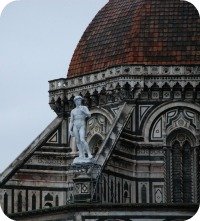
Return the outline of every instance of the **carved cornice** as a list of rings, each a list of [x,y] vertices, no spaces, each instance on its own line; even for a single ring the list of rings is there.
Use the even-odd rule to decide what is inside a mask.
[[[150,99],[147,91],[153,91],[152,98],[160,99],[159,90],[163,92],[163,99],[171,99],[171,91],[176,90],[176,95],[173,97],[181,98],[181,92],[188,88],[187,94],[184,97],[191,99],[194,97],[192,93],[196,91],[196,87],[200,88],[200,68],[197,66],[119,66],[121,67],[110,68],[105,71],[68,79],[63,78],[49,81],[49,95],[50,99],[49,102],[52,109],[58,114],[69,109],[69,110],[73,108],[73,97],[77,95],[81,95],[85,98],[87,106],[100,106],[104,104],[115,103],[124,100],[132,100],[136,99],[140,96],[142,91],[144,91],[143,98]],[[200,91],[196,96],[200,99]],[[63,107],[66,103],[68,107]]]

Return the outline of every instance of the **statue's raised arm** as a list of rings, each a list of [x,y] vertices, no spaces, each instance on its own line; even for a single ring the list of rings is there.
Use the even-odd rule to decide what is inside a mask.
[[[86,106],[80,106],[82,112],[89,118],[91,117],[91,114],[89,110]]]

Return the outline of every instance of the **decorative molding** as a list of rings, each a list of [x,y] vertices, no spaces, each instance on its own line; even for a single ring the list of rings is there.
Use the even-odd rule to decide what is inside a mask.
[[[146,114],[151,107],[153,107],[153,105],[139,105],[139,125],[140,125]]]
[[[49,139],[47,142],[48,143],[55,143],[53,144],[58,143],[58,131],[56,131]]]
[[[187,102],[171,102],[169,103],[164,103],[155,108],[148,116],[144,123],[143,128],[143,130],[144,142],[149,143],[151,137],[153,139],[150,132],[153,132],[152,128],[155,128],[155,124],[158,120],[158,115],[160,119],[162,115],[163,118],[163,129],[162,127],[163,135],[162,140],[166,139],[166,135],[178,128],[183,127],[183,129],[187,122],[187,128],[186,127],[184,128],[188,129],[193,131],[195,136],[199,134],[198,130],[199,126],[200,110],[200,106],[197,104],[195,104]],[[182,114],[179,116],[180,112],[183,108],[183,114],[184,118],[189,118],[185,120],[184,121],[182,126],[182,121],[178,122],[179,121],[175,120],[178,115],[179,118]],[[195,117],[192,118],[192,113],[195,113]],[[185,116],[189,114],[189,116]],[[198,146],[198,142],[197,140],[197,144]],[[179,112],[177,111],[180,110]]]
[[[200,82],[200,68],[197,66],[190,67],[174,66],[169,67],[155,66],[144,67],[140,66],[122,66],[120,67],[114,68],[107,70],[104,74],[100,73],[95,73],[75,78],[64,79],[59,79],[50,81],[49,94],[49,103],[52,109],[59,115],[72,109],[73,107],[73,98],[77,95],[82,95],[85,99],[86,106],[94,107],[108,105],[126,100],[133,100],[139,98],[143,100],[147,99],[151,99],[155,101],[159,99],[169,100],[172,99],[190,99],[188,100],[200,99],[200,94],[199,90]],[[87,81],[89,77],[91,81]]]
[[[189,76],[194,75],[198,76],[200,74],[200,70],[199,66],[192,66],[194,67],[188,66],[136,66],[132,65],[134,66],[122,66],[108,69],[105,71],[97,73],[93,73],[88,75],[81,76],[73,78],[67,78],[69,79],[62,78],[57,80],[53,80],[49,81],[50,85],[50,91],[52,90],[56,90],[66,88],[71,88],[75,86],[79,86],[85,84],[97,82],[119,76],[124,76],[128,75],[133,76],[139,76],[143,75],[148,76],[155,76],[153,75],[160,76],[180,76],[187,75]]]

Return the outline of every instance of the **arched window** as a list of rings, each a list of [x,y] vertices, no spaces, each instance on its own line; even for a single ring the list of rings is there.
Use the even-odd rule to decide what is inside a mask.
[[[59,206],[59,198],[57,194],[56,197],[56,206]]]
[[[49,192],[45,197],[45,201],[53,201],[53,197]]]
[[[100,148],[103,141],[101,136],[97,134],[95,134],[92,138],[90,142],[89,143],[89,147],[90,145],[92,155],[95,156],[97,153],[99,149]]]
[[[147,190],[145,185],[143,185],[141,189],[141,199],[142,203],[147,203]]]
[[[36,195],[34,193],[32,196],[32,210],[36,210]]]
[[[4,213],[7,214],[8,212],[8,195],[6,192],[4,195]]]
[[[173,190],[172,198],[172,202],[177,203],[191,203],[193,198],[192,172],[192,145],[195,145],[195,138],[191,132],[185,129],[180,129],[173,131],[168,137],[167,144],[172,147],[171,149],[171,153],[172,165],[170,166],[172,169],[171,173],[169,177],[171,176],[170,185],[171,187],[169,188]]]
[[[53,196],[49,193],[44,197],[45,205],[43,205],[47,208],[49,208],[53,206]]]
[[[20,192],[19,191],[18,198],[17,211],[20,212],[22,212],[22,193]]]

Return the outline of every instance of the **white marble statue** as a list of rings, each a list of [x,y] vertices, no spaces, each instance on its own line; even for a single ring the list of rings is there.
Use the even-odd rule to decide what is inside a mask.
[[[74,100],[76,107],[71,112],[71,114],[69,126],[69,134],[73,137],[74,135],[76,145],[79,151],[79,157],[75,158],[73,162],[74,163],[85,163],[90,162],[92,157],[88,144],[85,139],[86,127],[86,118],[91,116],[91,114],[87,107],[81,105],[82,103],[83,98],[80,96],[76,96],[74,99]],[[87,153],[87,158],[86,156]]]

